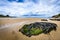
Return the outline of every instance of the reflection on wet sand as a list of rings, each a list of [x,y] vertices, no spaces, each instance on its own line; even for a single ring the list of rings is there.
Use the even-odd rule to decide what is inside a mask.
[[[0,40],[49,40],[49,37],[50,39],[50,40],[54,40],[52,39],[56,40],[60,40],[60,35],[59,37],[60,33],[60,30],[59,32],[60,28],[60,21],[48,21],[50,20],[46,21],[41,21],[41,19],[37,18],[32,19],[34,18],[19,19],[15,18],[17,19],[11,19],[10,17],[9,21],[7,17],[7,19],[0,19]],[[51,34],[50,32],[51,38],[49,36],[45,34],[42,33],[42,34],[36,36],[28,37],[24,35],[20,32],[18,30],[25,24],[33,23],[34,22],[49,22],[56,23],[58,26],[56,31],[52,31]],[[8,25],[9,25],[9,26],[8,27]],[[1,30],[1,28],[2,28],[2,29]]]

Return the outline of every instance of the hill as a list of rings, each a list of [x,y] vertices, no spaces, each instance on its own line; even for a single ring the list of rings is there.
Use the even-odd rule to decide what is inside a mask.
[[[9,15],[5,15],[7,16],[3,15],[0,14],[0,17],[10,17]]]
[[[60,12],[59,14],[52,16],[52,18],[60,18]]]

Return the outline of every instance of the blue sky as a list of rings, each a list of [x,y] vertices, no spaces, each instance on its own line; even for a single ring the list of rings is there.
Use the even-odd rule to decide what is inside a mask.
[[[60,0],[0,0],[0,14],[6,15],[15,16],[19,17],[23,15],[29,15],[27,16],[34,15],[40,16],[38,15],[45,17],[51,17],[53,15],[60,13]]]

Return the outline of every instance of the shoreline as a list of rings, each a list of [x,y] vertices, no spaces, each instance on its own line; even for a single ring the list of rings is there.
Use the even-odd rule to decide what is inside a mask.
[[[4,18],[0,19],[0,25],[2,25],[3,27],[5,27],[4,25],[6,24],[6,27],[8,27],[8,28],[5,28],[0,30],[0,38],[1,40],[49,40],[49,36],[48,35],[42,34],[36,36],[33,36],[29,38],[29,37],[26,36],[24,35],[22,33],[18,31],[25,24],[33,23],[33,22],[52,22],[52,23],[56,23],[58,26],[56,31],[52,31],[50,34],[52,37],[51,40],[55,39],[54,40],[60,40],[60,31],[59,31],[60,30],[60,21],[41,21],[41,19],[40,18],[27,18],[25,19],[23,18],[23,19],[20,19],[20,18],[14,18],[12,19],[12,18],[9,18],[10,19],[6,18],[5,20]],[[22,23],[22,25],[20,25],[21,22],[27,21],[28,22]],[[10,25],[8,26],[8,24]],[[16,23],[14,24],[14,23]],[[52,38],[54,38],[52,39]],[[19,22],[20,22],[20,23]]]

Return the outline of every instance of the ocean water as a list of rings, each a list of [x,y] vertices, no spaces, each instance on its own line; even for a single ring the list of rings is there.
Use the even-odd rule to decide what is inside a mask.
[[[38,16],[21,16],[17,18],[43,18],[48,19],[52,17],[48,17]]]

